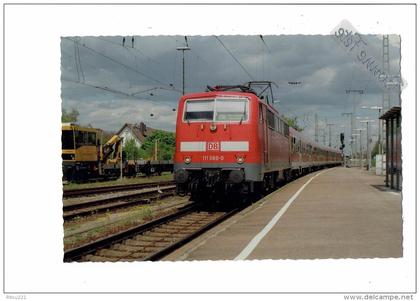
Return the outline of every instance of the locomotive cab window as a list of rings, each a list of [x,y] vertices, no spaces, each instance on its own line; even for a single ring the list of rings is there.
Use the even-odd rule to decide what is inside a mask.
[[[73,130],[63,130],[62,133],[62,149],[74,149],[74,139]]]
[[[87,144],[91,145],[95,145],[96,141],[96,133],[92,132],[88,132],[87,143]]]
[[[216,106],[215,110],[216,112],[215,121],[246,121],[248,118],[248,101],[244,99],[216,99]]]
[[[85,144],[84,140],[85,142],[84,136],[84,132],[80,131],[75,131],[75,138],[76,144],[76,148],[78,148],[84,145]]]
[[[203,121],[226,122],[242,122],[248,120],[249,110],[249,101],[245,98],[217,98],[214,100],[187,100],[185,106],[184,121]]]
[[[187,101],[186,104],[185,111],[184,120],[189,121],[211,121],[213,120],[214,110],[214,101],[212,100],[201,100],[199,101]]]

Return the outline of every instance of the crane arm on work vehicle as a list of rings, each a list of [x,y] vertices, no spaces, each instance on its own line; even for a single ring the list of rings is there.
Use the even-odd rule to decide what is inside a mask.
[[[120,148],[122,147],[122,138],[117,135],[114,135],[104,144],[103,149],[103,153],[102,160],[105,161],[112,161],[112,164],[113,163],[117,162],[120,158],[120,154],[121,152]]]

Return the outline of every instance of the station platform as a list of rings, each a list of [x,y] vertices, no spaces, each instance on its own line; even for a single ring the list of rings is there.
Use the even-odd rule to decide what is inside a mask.
[[[317,259],[340,258],[390,258],[402,257],[402,221],[401,194],[384,188],[384,177],[374,175],[359,168],[336,167],[309,174],[282,187],[223,223],[166,257],[165,260],[242,260],[265,259]]]

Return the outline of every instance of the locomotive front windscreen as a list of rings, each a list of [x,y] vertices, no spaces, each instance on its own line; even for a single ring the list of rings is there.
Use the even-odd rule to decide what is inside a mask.
[[[186,104],[184,118],[185,121],[246,121],[248,118],[248,100],[241,98],[218,98],[215,100],[201,100],[187,101]]]

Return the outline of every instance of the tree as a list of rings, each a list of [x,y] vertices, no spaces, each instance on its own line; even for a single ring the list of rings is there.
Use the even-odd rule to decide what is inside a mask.
[[[173,133],[159,130],[155,130],[151,135],[146,138],[141,148],[144,152],[144,158],[154,158],[155,144],[158,140],[158,160],[172,160],[175,150],[175,134]]]
[[[299,126],[298,123],[297,117],[293,117],[293,118],[282,115],[283,119],[285,120],[288,125],[288,126],[293,128],[299,132],[303,131],[304,128]]]
[[[372,158],[374,158],[378,153],[379,155],[379,145],[378,141],[376,141],[372,149],[371,154]]]
[[[376,166],[376,162],[375,158],[379,153],[379,144],[377,140],[372,148],[371,153],[372,166],[374,167]]]
[[[65,109],[63,107],[62,111],[62,115],[61,120],[63,122],[76,122],[78,118],[79,114],[78,110],[74,109],[74,108],[69,112]]]
[[[127,160],[137,160],[141,158],[142,156],[141,152],[141,148],[137,146],[137,145],[134,139],[129,139],[124,145],[124,146],[123,150],[125,151]]]

